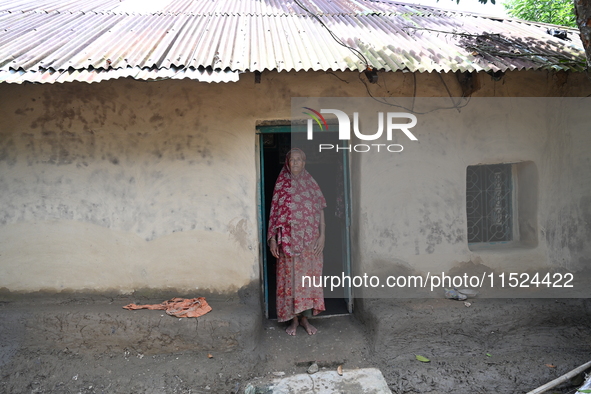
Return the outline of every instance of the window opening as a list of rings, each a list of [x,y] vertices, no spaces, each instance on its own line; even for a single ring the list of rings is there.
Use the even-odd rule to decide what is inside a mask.
[[[496,164],[494,165],[482,165],[468,166],[467,171],[466,194],[468,243],[480,243],[505,242],[513,240],[513,193],[512,164]]]

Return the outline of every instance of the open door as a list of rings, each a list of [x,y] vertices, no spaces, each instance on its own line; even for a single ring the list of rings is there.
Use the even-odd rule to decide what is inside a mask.
[[[318,183],[327,201],[325,212],[326,236],[323,276],[334,276],[351,275],[349,234],[350,224],[349,179],[347,151],[333,152],[317,152],[319,143],[338,144],[338,133],[324,132],[315,135],[315,150],[306,139],[305,129],[288,126],[267,126],[258,128],[260,153],[260,194],[261,198],[260,211],[261,225],[263,284],[266,317],[276,319],[276,259],[272,256],[266,243],[266,238],[271,201],[275,182],[284,164],[285,155],[293,147],[300,147],[306,154],[306,168]],[[322,315],[338,315],[352,312],[352,296],[350,288],[338,288],[331,292],[329,287],[324,289],[326,310]]]

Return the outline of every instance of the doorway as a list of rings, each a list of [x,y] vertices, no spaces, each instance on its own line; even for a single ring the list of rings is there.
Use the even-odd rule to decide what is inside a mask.
[[[260,190],[261,202],[260,206],[263,271],[263,282],[265,313],[268,318],[276,319],[276,260],[269,251],[266,239],[271,202],[275,182],[283,166],[286,154],[293,147],[300,147],[306,154],[306,169],[319,184],[327,203],[325,211],[326,235],[323,272],[323,276],[335,276],[350,275],[349,215],[349,185],[348,158],[346,150],[317,152],[319,144],[331,144],[335,146],[339,143],[337,132],[316,133],[313,141],[307,141],[304,127],[280,126],[260,126],[258,129],[260,153]],[[351,289],[339,287],[333,290],[329,288],[324,289],[326,311],[319,316],[346,314],[352,312],[352,300]]]

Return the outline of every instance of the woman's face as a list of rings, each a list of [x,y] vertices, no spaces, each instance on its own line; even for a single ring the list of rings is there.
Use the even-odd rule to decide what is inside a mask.
[[[305,162],[303,158],[301,153],[297,151],[294,151],[290,156],[289,160],[289,164],[290,172],[295,175],[297,176],[298,175],[303,171],[305,166]]]

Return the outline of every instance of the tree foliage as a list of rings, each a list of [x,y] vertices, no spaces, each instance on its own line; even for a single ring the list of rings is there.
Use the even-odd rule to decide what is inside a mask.
[[[579,29],[581,41],[585,50],[587,61],[587,72],[591,72],[591,0],[527,0],[508,0],[509,6],[505,5],[509,14],[526,20],[557,24],[565,26],[574,27]],[[559,12],[556,14],[569,15],[565,22],[541,20],[535,18],[545,10],[542,8],[550,4],[550,9],[554,9],[555,5],[560,3],[564,5],[563,12]],[[527,4],[539,4],[539,6],[531,7],[534,11],[531,16],[519,16],[512,13],[509,9],[513,2],[523,3],[523,9],[527,9]],[[481,4],[486,4],[489,0],[478,0]],[[495,4],[495,0],[490,0],[492,4]],[[551,14],[557,13],[552,10]],[[458,4],[460,0],[455,0]],[[568,13],[564,10],[569,10]]]
[[[508,0],[503,4],[509,15],[521,19],[529,21],[547,23],[577,28],[573,0]]]

